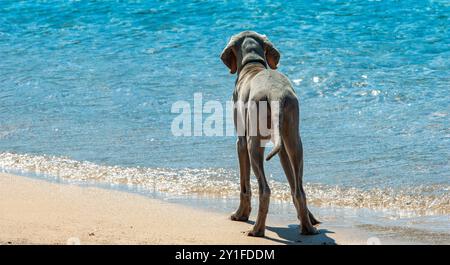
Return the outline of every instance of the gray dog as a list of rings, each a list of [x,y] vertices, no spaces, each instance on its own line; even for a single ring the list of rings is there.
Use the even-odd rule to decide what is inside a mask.
[[[240,206],[230,219],[237,221],[247,221],[251,210],[250,166],[258,180],[259,192],[259,209],[256,222],[249,236],[264,236],[266,219],[268,211],[270,196],[270,191],[263,168],[264,156],[264,141],[271,138],[274,143],[274,147],[265,160],[268,160],[278,153],[283,168],[288,180],[296,209],[298,218],[301,222],[301,234],[316,234],[317,230],[312,226],[319,223],[310,212],[307,207],[306,198],[302,183],[303,169],[303,152],[301,139],[299,133],[299,103],[294,90],[289,80],[282,74],[271,69],[276,69],[281,55],[271,42],[265,36],[252,31],[244,31],[232,37],[221,55],[221,60],[230,70],[230,74],[238,73],[233,94],[233,102],[255,102],[258,110],[263,102],[269,105],[265,117],[259,117],[247,107],[234,109],[234,121],[237,129],[240,119],[244,124],[244,133],[238,136],[237,148],[240,170]],[[261,118],[266,119],[266,123],[271,127],[270,134],[265,136],[258,132],[254,136],[248,133],[254,129],[255,123],[251,120],[261,120]],[[278,102],[278,108],[273,107],[273,102]]]

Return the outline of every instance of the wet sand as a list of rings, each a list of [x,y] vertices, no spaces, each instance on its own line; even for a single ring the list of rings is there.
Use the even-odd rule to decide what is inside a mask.
[[[298,228],[287,224],[267,222],[266,238],[255,238],[246,236],[246,232],[251,229],[254,218],[247,222],[234,222],[229,220],[228,214],[217,213],[149,198],[138,194],[92,187],[83,187],[72,185],[52,183],[42,180],[8,174],[0,173],[0,244],[167,244],[366,244],[369,236],[363,230],[342,228],[338,229],[327,227],[326,223],[319,226],[320,235],[302,237],[298,232]]]

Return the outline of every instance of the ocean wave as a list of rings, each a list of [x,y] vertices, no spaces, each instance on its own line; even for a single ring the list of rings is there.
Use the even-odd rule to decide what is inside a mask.
[[[7,153],[0,153],[0,169],[4,172],[21,172],[47,176],[51,178],[77,182],[90,182],[114,185],[125,185],[151,192],[158,192],[179,195],[186,195],[209,196],[223,198],[237,197],[239,192],[239,184],[237,172],[228,169],[218,168],[205,168],[197,169],[187,168],[181,169],[159,168],[128,167],[101,165],[86,161],[78,161],[65,157]],[[371,189],[367,190],[314,183],[307,183],[305,187],[309,204],[316,206],[364,208],[395,211],[420,216],[442,214],[450,214],[450,186],[445,184],[436,184],[428,186],[423,185],[398,189]],[[288,184],[273,180],[269,180],[272,192],[272,199],[283,202],[291,202],[291,195]],[[256,189],[257,183],[252,179],[253,194],[258,194]]]

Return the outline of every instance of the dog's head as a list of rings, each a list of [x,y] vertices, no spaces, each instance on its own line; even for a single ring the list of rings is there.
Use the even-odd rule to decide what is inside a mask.
[[[260,62],[273,69],[276,69],[280,58],[280,54],[278,51],[265,35],[258,34],[257,32],[251,31],[245,31],[231,37],[231,38],[221,55],[221,59],[226,66],[230,69],[230,73],[233,74],[241,70],[243,66],[250,62]]]

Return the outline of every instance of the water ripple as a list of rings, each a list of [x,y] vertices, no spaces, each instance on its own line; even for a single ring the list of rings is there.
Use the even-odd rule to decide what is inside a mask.
[[[91,182],[127,185],[154,192],[160,192],[178,195],[197,195],[224,198],[237,197],[239,189],[235,176],[236,172],[221,168],[207,169],[185,169],[126,167],[100,165],[85,161],[77,161],[62,157],[46,156],[37,156],[7,153],[0,153],[0,168],[4,171],[12,170],[35,173],[77,182]],[[375,209],[380,210],[392,210],[401,215],[414,215],[419,216],[423,215],[450,214],[450,185],[443,185],[419,186],[412,188],[406,187],[402,189],[374,189],[364,190],[353,188],[346,188],[335,186],[308,183],[305,187],[308,197],[309,203],[316,206],[332,206]],[[272,198],[279,201],[291,201],[289,186],[285,183],[270,179]],[[257,187],[256,183],[252,180],[252,186]],[[258,194],[257,190],[253,189],[253,194]]]

